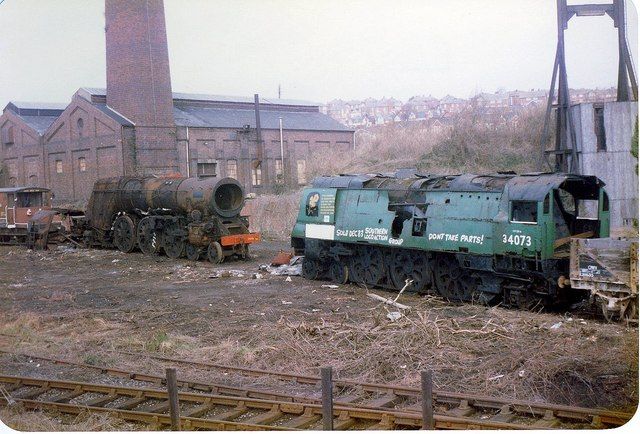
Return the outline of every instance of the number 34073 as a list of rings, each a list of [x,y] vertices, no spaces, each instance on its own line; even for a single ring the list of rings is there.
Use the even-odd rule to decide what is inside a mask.
[[[510,235],[502,234],[502,243],[518,246],[522,246],[529,247],[532,245],[532,241],[531,236],[525,235],[516,235],[512,234]]]

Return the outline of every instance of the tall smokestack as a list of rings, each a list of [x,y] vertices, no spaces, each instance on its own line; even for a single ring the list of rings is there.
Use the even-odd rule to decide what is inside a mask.
[[[136,125],[151,126],[174,126],[171,84],[163,0],[105,0],[107,91],[107,104],[133,121]]]
[[[105,0],[105,16],[107,85],[106,100],[108,105],[135,123],[135,138],[132,142],[131,156],[135,172],[143,174],[158,174],[178,172],[179,167],[168,52],[163,0]]]

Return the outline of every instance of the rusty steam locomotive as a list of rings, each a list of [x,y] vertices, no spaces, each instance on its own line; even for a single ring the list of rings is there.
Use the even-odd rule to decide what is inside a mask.
[[[232,178],[118,177],[99,180],[95,183],[84,218],[77,220],[75,232],[80,234],[85,245],[95,247],[114,247],[127,254],[137,248],[146,254],[158,254],[163,252],[170,258],[186,257],[195,261],[204,255],[212,263],[219,263],[229,256],[247,257],[249,244],[260,241],[260,234],[250,232],[247,218],[240,215],[244,205],[244,191],[239,182]]]

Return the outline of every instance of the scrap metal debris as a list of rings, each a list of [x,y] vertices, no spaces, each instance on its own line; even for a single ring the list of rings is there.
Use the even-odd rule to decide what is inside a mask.
[[[275,265],[261,265],[259,268],[260,271],[264,271],[274,275],[298,276],[301,275],[302,269],[302,260],[303,256],[292,256],[288,263],[281,265],[273,266]]]

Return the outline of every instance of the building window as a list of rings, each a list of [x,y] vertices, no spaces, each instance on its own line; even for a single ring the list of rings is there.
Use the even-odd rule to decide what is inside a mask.
[[[77,123],[77,129],[78,135],[79,137],[83,137],[83,132],[84,122],[82,118],[78,118]]]
[[[216,168],[217,164],[214,162],[198,162],[197,165],[197,176],[199,177],[203,177],[216,176]]]
[[[237,179],[237,161],[235,160],[227,160],[226,167],[226,176],[232,178]]]
[[[604,120],[604,106],[594,106],[594,130],[596,137],[596,148],[598,152],[607,150],[605,129]]]
[[[283,183],[284,179],[283,172],[283,163],[282,159],[276,159],[275,162],[275,171],[276,183]]]
[[[307,180],[306,179],[306,161],[304,160],[298,160],[297,163],[297,173],[298,183],[301,184],[306,184]]]
[[[257,160],[252,161],[252,185],[254,186],[258,186],[262,185],[262,180],[261,165],[259,165]]]
[[[86,172],[86,161],[85,157],[80,157],[78,160],[78,167],[80,172]]]
[[[63,165],[61,160],[57,160],[55,161],[56,173],[61,174],[63,173]]]
[[[2,142],[6,145],[10,145],[14,143],[14,130],[13,126],[9,126],[9,127],[3,130],[2,133]]]

